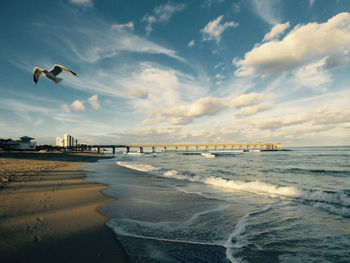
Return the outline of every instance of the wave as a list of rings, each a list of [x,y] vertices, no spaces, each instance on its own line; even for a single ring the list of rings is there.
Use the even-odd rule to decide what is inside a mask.
[[[197,182],[232,190],[233,191],[246,192],[251,194],[264,195],[274,198],[280,198],[284,199],[286,198],[309,202],[315,202],[311,204],[316,207],[323,208],[328,211],[346,217],[350,217],[350,190],[344,190],[336,192],[330,191],[300,189],[293,186],[281,186],[259,181],[260,180],[250,181],[235,180],[212,176],[203,176],[195,174],[188,174],[179,172],[175,170],[169,170],[165,171],[160,168],[149,165],[132,162],[117,162],[117,164],[135,170],[146,172],[153,171],[157,172],[156,175],[171,178],[193,182]],[[315,203],[321,203],[317,205]]]
[[[337,206],[321,202],[315,202],[312,206],[317,208],[321,208],[331,213],[340,215],[344,217],[350,218],[350,208],[339,206]]]
[[[236,248],[241,248],[247,245],[248,245],[248,241],[245,237],[246,227],[248,226],[248,222],[251,217],[258,214],[263,213],[271,209],[273,205],[268,205],[262,208],[251,212],[245,215],[236,225],[234,230],[229,236],[229,237],[225,243],[224,246],[226,249],[226,256],[232,263],[236,263],[241,262],[241,258],[237,258],[233,257],[234,253],[233,249]]]
[[[112,220],[107,222],[106,221],[106,225],[112,229],[118,235],[132,237],[137,238],[150,240],[154,240],[166,242],[181,243],[193,244],[197,245],[216,246],[222,246],[222,244],[217,243],[203,242],[188,240],[176,239],[172,239],[159,237],[143,235],[135,234],[123,229],[120,225],[119,227],[118,224]]]
[[[125,167],[131,169],[143,172],[146,172],[153,171],[161,169],[154,166],[146,164],[144,164],[136,162],[125,162],[117,161],[116,163],[117,165]]]
[[[328,211],[348,218],[350,214],[350,190],[344,190],[336,192],[317,190],[305,190],[290,186],[280,186],[263,182],[257,180],[248,182],[239,180],[233,180],[216,177],[202,177],[197,175],[193,176],[189,176],[178,172],[175,170],[171,170],[164,173],[163,176],[170,177],[177,179],[198,182],[218,187],[222,187],[226,189],[230,189],[234,191],[246,192],[251,194],[266,195],[272,198],[291,198],[296,200],[316,202],[317,203],[321,203],[317,205],[312,204],[313,206],[323,208]],[[324,203],[326,205],[319,205]]]
[[[294,173],[298,174],[300,173],[319,174],[323,174],[330,175],[339,176],[341,177],[346,175],[350,175],[350,171],[348,170],[333,170],[315,169],[296,168],[288,168],[290,169],[282,170],[282,172],[287,173]]]
[[[144,239],[163,241],[165,242],[184,243],[202,245],[217,246],[221,246],[225,247],[223,243],[214,242],[205,242],[193,240],[177,238],[169,238],[170,234],[178,231],[187,227],[191,225],[199,218],[204,215],[205,215],[226,210],[226,209],[232,205],[226,204],[211,209],[198,212],[194,214],[187,220],[183,222],[172,221],[160,222],[150,222],[131,219],[112,219],[106,223],[108,227],[112,228],[114,232],[118,235],[120,235]]]

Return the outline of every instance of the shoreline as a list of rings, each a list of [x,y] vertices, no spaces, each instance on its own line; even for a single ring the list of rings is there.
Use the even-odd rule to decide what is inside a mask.
[[[108,187],[104,184],[89,182],[86,178],[87,171],[81,170],[86,162],[95,162],[102,158],[109,158],[100,154],[86,153],[0,153],[0,175],[6,184],[0,191],[0,262],[7,262],[128,262],[128,257],[112,230],[105,225],[107,218],[99,210],[100,206],[117,199],[107,196],[101,191]]]

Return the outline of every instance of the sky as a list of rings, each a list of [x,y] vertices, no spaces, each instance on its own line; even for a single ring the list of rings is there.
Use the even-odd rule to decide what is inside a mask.
[[[152,0],[74,0],[38,1],[1,0],[0,5],[0,138],[18,138],[25,135],[35,138],[38,144],[55,144],[55,138],[68,133],[78,139],[79,143],[98,144],[167,143],[222,143],[279,142],[286,146],[350,145],[350,0],[202,0],[174,1]],[[77,73],[78,77],[63,71],[59,76],[64,80],[57,85],[43,75],[35,86],[32,73],[35,66],[49,70],[55,64],[62,65]]]

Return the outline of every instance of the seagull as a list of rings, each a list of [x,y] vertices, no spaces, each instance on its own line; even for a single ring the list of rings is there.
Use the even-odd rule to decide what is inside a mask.
[[[50,71],[45,70],[38,67],[34,67],[33,74],[33,80],[36,85],[41,75],[43,74],[53,82],[57,84],[63,80],[62,78],[58,78],[55,76],[59,75],[62,71],[65,71],[70,73],[76,76],[78,76],[78,75],[69,69],[60,65],[55,64],[51,70],[50,68]]]

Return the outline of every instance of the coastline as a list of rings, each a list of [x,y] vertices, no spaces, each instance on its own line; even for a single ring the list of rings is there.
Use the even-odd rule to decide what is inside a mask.
[[[104,223],[108,219],[99,212],[99,207],[115,199],[105,195],[101,192],[108,186],[101,184],[86,181],[86,172],[80,170],[86,162],[93,162],[105,157],[101,154],[69,153],[0,153],[0,175],[5,186],[0,190],[0,262],[7,262],[127,262],[128,258],[122,247],[111,230]]]

